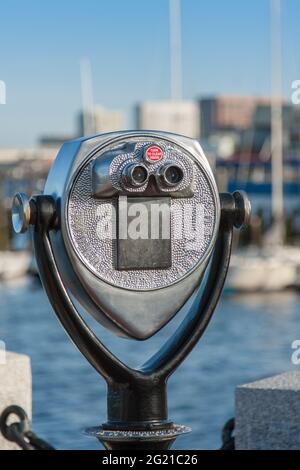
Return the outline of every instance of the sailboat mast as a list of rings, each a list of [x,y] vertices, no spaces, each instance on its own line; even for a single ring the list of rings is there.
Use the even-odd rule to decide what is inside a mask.
[[[180,100],[182,97],[182,75],[181,52],[181,9],[180,0],[169,0],[170,28],[170,71],[171,93],[171,99],[176,100]]]
[[[271,111],[271,144],[272,166],[272,213],[274,224],[278,230],[280,243],[283,243],[284,233],[284,210],[283,187],[283,140],[282,117],[282,82],[281,59],[281,0],[271,0],[271,34],[272,56],[272,68],[271,83],[272,88]]]

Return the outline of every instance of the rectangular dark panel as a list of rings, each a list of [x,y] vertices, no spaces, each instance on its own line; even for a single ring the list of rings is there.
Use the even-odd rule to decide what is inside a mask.
[[[170,197],[153,198],[149,197],[131,197],[121,196],[118,202],[117,227],[117,269],[121,270],[140,269],[165,269],[171,267],[171,258]]]

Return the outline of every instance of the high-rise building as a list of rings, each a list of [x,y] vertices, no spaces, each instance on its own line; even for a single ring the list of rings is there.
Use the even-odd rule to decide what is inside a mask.
[[[158,100],[156,101],[147,101],[142,103],[137,106],[137,125],[138,129],[167,131],[183,135],[194,138],[199,138],[200,128],[200,124],[199,107],[197,102],[188,100]]]
[[[201,138],[206,138],[219,132],[234,131],[243,131],[247,129],[251,126],[254,113],[258,105],[270,104],[270,99],[266,98],[258,98],[246,96],[221,96],[209,97],[200,99],[201,133]]]
[[[82,136],[82,135],[95,134],[108,132],[120,130],[124,129],[125,122],[124,115],[121,111],[107,109],[101,106],[97,105],[91,109],[80,112],[79,117],[79,135]]]

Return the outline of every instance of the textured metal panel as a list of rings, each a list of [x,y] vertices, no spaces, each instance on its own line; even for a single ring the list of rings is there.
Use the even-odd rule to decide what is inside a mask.
[[[115,269],[116,251],[116,240],[109,237],[109,232],[114,234],[113,214],[116,207],[116,200],[102,200],[91,197],[92,190],[91,169],[94,160],[109,149],[109,145],[92,157],[80,171],[71,188],[68,206],[68,226],[73,246],[86,267],[99,278],[113,285],[127,289],[140,290],[159,289],[174,284],[187,275],[198,266],[205,257],[215,235],[217,212],[214,193],[205,171],[197,161],[189,154],[173,143],[168,145],[168,158],[181,165],[186,165],[187,171],[192,171],[194,180],[194,198],[171,199],[171,226],[172,264],[170,268],[162,270],[137,270],[119,271]],[[178,231],[183,216],[191,211],[196,214],[197,208],[203,208],[200,225],[192,227],[200,237],[198,246],[193,246],[189,233],[184,233],[179,238]],[[140,140],[144,144],[149,145],[149,140],[134,137],[136,141]],[[111,171],[112,181],[117,184],[113,179],[117,168],[113,167]],[[159,145],[163,145],[163,142],[158,141]],[[203,236],[199,235],[202,230]]]

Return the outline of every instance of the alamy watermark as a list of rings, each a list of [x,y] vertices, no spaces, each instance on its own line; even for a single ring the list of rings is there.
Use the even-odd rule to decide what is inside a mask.
[[[153,202],[149,205],[142,202],[128,202],[127,197],[121,196],[119,200],[118,210],[111,204],[98,206],[96,215],[98,220],[96,230],[97,237],[102,240],[108,239],[113,240],[117,238],[122,240],[127,239],[136,240],[140,239],[147,240],[168,239],[181,240],[184,244],[186,250],[196,250],[203,241],[205,235],[204,208],[202,204],[192,205],[179,205],[175,208],[164,202]]]
[[[294,340],[291,345],[291,348],[295,350],[292,354],[291,356],[291,360],[292,364],[297,365],[299,365],[300,363],[300,340]]]
[[[0,105],[2,104],[6,104],[6,85],[4,81],[2,80],[0,80]]]
[[[0,365],[2,365],[6,364],[6,347],[5,342],[0,340]]]
[[[293,89],[291,96],[291,100],[294,105],[299,105],[300,103],[300,80],[298,79],[299,80],[294,80],[291,85],[292,91]]]

